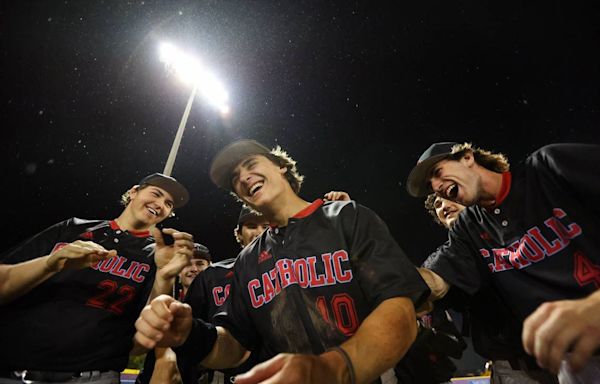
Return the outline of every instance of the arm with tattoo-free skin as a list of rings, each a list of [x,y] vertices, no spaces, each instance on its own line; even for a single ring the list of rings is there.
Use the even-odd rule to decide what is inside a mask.
[[[408,349],[416,337],[416,327],[414,307],[410,299],[399,297],[384,300],[365,320],[354,335],[341,345],[352,363],[357,383],[369,383],[397,363]],[[349,383],[351,375],[349,366],[345,362],[340,352],[333,350],[319,355],[281,354],[270,360],[257,366],[246,374],[238,376],[235,382],[243,384],[259,383],[267,379],[272,383]],[[188,337],[192,324],[191,307],[166,296],[160,296],[143,310],[136,324],[137,332],[135,337],[138,343],[148,348],[156,346],[180,346]],[[217,369],[236,366],[243,362],[246,351],[225,328],[217,327],[218,337],[211,351],[200,364],[209,368]]]
[[[587,297],[575,300],[564,300],[544,303],[525,320],[523,328],[522,338],[524,347],[527,352],[536,358],[539,365],[555,373],[559,371],[561,361],[566,358],[573,370],[578,371],[583,368],[592,355],[600,346],[600,289]]]
[[[6,264],[0,265],[0,305],[8,303],[17,298],[25,294],[55,274],[65,269],[81,269],[86,268],[105,259],[116,256],[116,251],[112,250],[108,251],[102,246],[90,241],[86,241],[78,240],[63,247],[55,251],[48,255],[31,260],[12,265]]]

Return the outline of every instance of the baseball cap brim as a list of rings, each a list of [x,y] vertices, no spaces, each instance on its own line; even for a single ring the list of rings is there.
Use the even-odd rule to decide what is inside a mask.
[[[231,180],[232,173],[236,166],[247,157],[259,154],[266,154],[270,153],[269,149],[254,140],[239,140],[230,144],[217,153],[211,164],[210,171],[211,180],[218,186],[228,191],[232,191]]]
[[[160,173],[156,173],[146,177],[140,181],[139,185],[152,185],[163,189],[171,195],[173,199],[173,204],[174,208],[179,208],[184,206],[189,200],[189,194],[186,188],[181,184],[173,178]]]
[[[434,155],[419,163],[412,169],[407,180],[407,190],[412,197],[422,197],[427,195],[432,192],[429,181],[429,175],[433,166],[440,161],[448,157],[448,153],[444,153],[442,154]]]

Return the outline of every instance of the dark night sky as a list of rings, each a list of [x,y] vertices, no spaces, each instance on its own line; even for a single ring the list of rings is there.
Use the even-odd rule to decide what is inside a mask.
[[[240,206],[208,180],[210,158],[225,144],[237,138],[254,138],[270,146],[281,144],[299,163],[299,170],[307,176],[301,195],[310,201],[331,189],[348,190],[354,199],[378,212],[401,245],[416,262],[443,241],[444,233],[431,222],[419,202],[404,191],[405,178],[421,152],[433,141],[467,141],[508,154],[514,163],[545,143],[565,141],[599,142],[600,100],[600,13],[589,4],[570,1],[439,1],[397,2],[394,6],[344,1],[142,1],[3,1],[0,7],[2,98],[2,211],[6,214],[1,230],[4,250],[53,223],[69,217],[112,218],[119,214],[118,196],[146,174],[162,170],[190,90],[173,79],[158,60],[157,47],[163,39],[195,52],[224,82],[230,93],[232,116],[226,122],[200,99],[196,99],[173,174],[190,189],[192,200],[169,225],[191,232],[219,258],[232,257],[239,251],[231,235]]]

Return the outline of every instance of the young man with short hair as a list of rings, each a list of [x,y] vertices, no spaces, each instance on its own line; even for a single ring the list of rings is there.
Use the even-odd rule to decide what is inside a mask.
[[[415,303],[419,303],[430,293],[415,268],[392,238],[384,223],[371,211],[353,202],[324,202],[320,199],[310,203],[297,196],[302,180],[293,160],[281,150],[271,151],[253,140],[242,140],[230,144],[216,156],[211,167],[211,179],[219,186],[236,194],[238,198],[265,216],[271,227],[241,252],[236,262],[226,312],[215,317],[216,329],[191,317],[189,308],[164,296],[158,298],[143,310],[137,324],[136,340],[148,347],[159,343],[178,344],[185,343],[180,347],[204,365],[215,368],[232,367],[240,364],[249,350],[259,350],[273,358],[235,379],[238,384],[253,383],[268,379],[274,383],[369,383],[390,370],[404,354],[416,337]]]
[[[597,165],[600,161],[600,146],[584,144],[556,144],[543,147],[526,158],[524,162],[508,171],[508,163],[504,156],[467,145],[446,142],[434,144],[424,152],[408,178],[407,187],[412,196],[422,196],[431,192],[469,207],[458,217],[449,233],[449,241],[429,257],[425,264],[446,284],[459,289],[468,294],[476,294],[483,284],[490,283],[524,327],[522,337],[525,350],[536,358],[539,365],[555,373],[560,370],[559,379],[570,374],[562,362],[566,359],[575,371],[587,366],[582,376],[599,367],[597,358],[590,357],[600,343],[600,296],[598,289],[600,272],[600,215],[595,201],[600,194],[600,179]]]
[[[11,280],[2,284],[12,286],[8,293],[1,291],[4,303],[0,311],[0,336],[3,346],[0,352],[0,383],[43,382],[89,382],[106,384],[119,382],[119,372],[124,369],[133,346],[134,322],[149,296],[169,292],[177,274],[189,260],[193,243],[191,235],[164,228],[163,233],[173,237],[174,245],[166,246],[160,231],[154,227],[172,214],[174,209],[184,206],[188,199],[187,190],[173,178],[157,173],[144,178],[124,194],[125,209],[115,220],[86,220],[72,218],[48,228],[2,256],[2,268]],[[23,277],[15,273],[23,264],[36,272]]]

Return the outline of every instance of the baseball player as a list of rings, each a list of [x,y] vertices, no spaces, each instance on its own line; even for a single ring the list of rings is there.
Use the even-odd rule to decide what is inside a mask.
[[[520,341],[520,333],[521,327],[514,320],[514,316],[490,286],[478,292],[474,297],[467,300],[466,308],[463,303],[451,303],[450,306],[455,307],[463,312],[468,323],[475,350],[487,359],[492,360],[492,383],[521,383],[525,384],[546,383],[557,383],[557,378],[549,373],[537,367],[534,360],[527,356]],[[436,222],[448,229],[455,223],[459,215],[466,207],[460,204],[430,193],[425,202],[425,207]],[[427,272],[423,268],[419,272]]]
[[[25,288],[5,299],[0,312],[0,339],[3,347],[0,352],[0,383],[33,383],[72,382],[119,383],[119,371],[124,369],[133,346],[134,322],[149,296],[169,292],[177,274],[189,260],[193,243],[190,234],[164,228],[164,233],[173,237],[174,245],[165,246],[162,233],[153,227],[173,214],[173,210],[183,206],[188,200],[187,190],[173,178],[157,173],[144,178],[124,194],[122,200],[125,208],[115,220],[85,220],[74,218],[61,222],[36,235],[2,256],[4,268],[18,268],[21,262],[38,271],[29,275],[29,281],[23,281],[23,276],[17,277]]]
[[[144,366],[141,372],[136,378],[136,384],[143,384],[147,383],[156,384],[177,383],[181,381],[180,373],[177,368],[176,357],[175,353],[169,348],[156,348],[152,351],[148,352],[144,362]],[[182,301],[196,276],[208,268],[211,264],[212,257],[207,247],[199,243],[194,243],[193,253],[189,264],[184,267],[179,274],[179,283],[181,287],[178,291],[177,297]]]
[[[302,180],[292,159],[279,148],[272,151],[252,140],[241,140],[231,144],[218,153],[211,166],[211,179],[219,186],[234,193],[246,204],[263,214],[270,224],[270,228],[243,250],[236,260],[226,311],[213,317],[216,327],[192,318],[189,307],[165,296],[159,297],[143,310],[136,324],[136,339],[144,346],[151,347],[157,344],[182,344],[178,349],[203,365],[214,368],[238,366],[249,351],[261,350],[268,356],[276,356],[235,379],[238,384],[258,383],[268,379],[269,383],[371,383],[395,365],[414,340],[416,333],[414,305],[428,295],[429,291],[414,267],[391,237],[384,223],[371,211],[352,202],[324,202],[320,198],[311,203],[297,196]]]
[[[536,358],[539,365],[555,373],[560,370],[559,379],[562,383],[575,378],[565,366],[568,360],[573,371],[584,369],[578,377],[586,382],[599,374],[590,372],[598,368],[598,359],[590,356],[600,344],[600,293],[597,289],[599,285],[599,215],[594,201],[600,194],[600,179],[597,165],[600,160],[600,146],[584,144],[556,144],[543,147],[526,158],[524,162],[509,170],[505,156],[474,148],[470,144],[436,143],[425,151],[409,175],[407,186],[410,195],[422,196],[432,191],[440,196],[468,206],[459,216],[450,230],[448,242],[429,257],[425,264],[442,282],[469,294],[474,294],[485,284],[490,284],[523,326],[522,340],[525,350]]]

